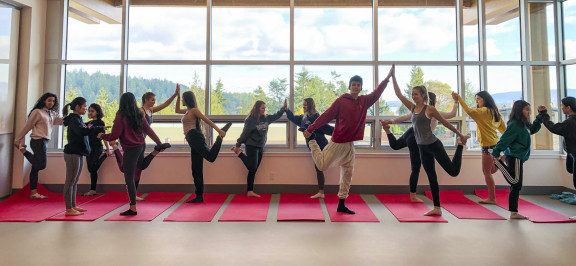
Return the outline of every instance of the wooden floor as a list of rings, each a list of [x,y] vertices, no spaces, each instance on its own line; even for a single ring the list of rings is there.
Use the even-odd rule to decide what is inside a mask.
[[[444,216],[449,223],[399,223],[374,195],[362,195],[381,223],[333,223],[328,219],[324,222],[276,222],[279,195],[273,195],[267,222],[217,222],[224,208],[220,210],[212,222],[200,223],[162,221],[168,214],[183,202],[186,197],[152,222],[120,222],[104,221],[111,213],[93,222],[0,223],[0,265],[576,265],[576,224],[537,224],[529,221],[507,220],[460,220],[445,211]],[[568,216],[576,216],[576,206],[562,203],[544,196],[521,195],[522,198]],[[491,210],[505,217],[509,215],[507,211],[495,206],[486,206]],[[433,202],[421,196],[430,208]],[[470,199],[477,200],[477,196],[467,195]],[[323,204],[324,217],[329,217]]]

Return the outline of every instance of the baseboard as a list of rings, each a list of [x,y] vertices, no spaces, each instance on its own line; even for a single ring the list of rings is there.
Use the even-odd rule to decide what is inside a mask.
[[[317,185],[269,184],[255,184],[255,192],[267,194],[286,193],[316,193],[318,189]],[[349,193],[358,194],[405,194],[409,193],[409,187],[405,185],[352,185]],[[186,192],[190,193],[194,192],[194,184],[140,184],[138,192],[145,193],[154,192]],[[520,194],[541,195],[546,195],[568,191],[576,194],[576,190],[561,186],[524,186]],[[205,193],[226,193],[237,194],[246,192],[246,186],[238,184],[225,184],[223,185],[209,184],[205,186]],[[467,194],[473,194],[475,189],[486,189],[486,185],[441,185],[440,190],[460,190]],[[103,184],[97,186],[97,191],[101,193],[108,191],[125,191],[125,185],[121,184]],[[42,184],[50,191],[59,193],[63,191],[63,184]],[[325,185],[325,193],[338,193],[338,185]],[[84,192],[89,190],[90,186],[86,184],[78,185],[78,192]],[[422,194],[427,190],[429,190],[429,186],[418,186],[417,193]],[[497,186],[497,189],[508,189],[510,186]],[[12,189],[13,194],[20,189]]]

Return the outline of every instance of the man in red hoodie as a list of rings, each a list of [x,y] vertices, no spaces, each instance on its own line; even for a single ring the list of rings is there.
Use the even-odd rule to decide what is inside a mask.
[[[387,85],[391,76],[394,71],[394,64],[388,75],[371,94],[360,96],[363,81],[361,77],[356,75],[351,78],[349,84],[350,93],[345,94],[341,96],[311,125],[303,132],[305,138],[309,139],[309,146],[311,150],[313,159],[320,171],[324,171],[333,166],[341,166],[341,171],[340,183],[338,197],[340,198],[337,211],[350,214],[355,214],[355,212],[348,209],[345,205],[345,200],[348,196],[353,173],[355,156],[354,141],[363,140],[367,111],[380,97]],[[315,140],[313,132],[320,127],[330,122],[335,119],[335,128],[330,142],[322,151]]]

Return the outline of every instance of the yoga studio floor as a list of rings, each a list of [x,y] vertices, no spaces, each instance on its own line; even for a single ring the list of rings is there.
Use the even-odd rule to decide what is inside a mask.
[[[507,219],[494,220],[480,219],[461,219],[444,209],[443,222],[400,222],[392,211],[394,205],[384,205],[382,199],[376,195],[360,195],[368,209],[350,206],[363,219],[376,220],[372,222],[354,222],[333,215],[333,198],[317,201],[310,208],[311,213],[320,208],[322,215],[319,221],[278,221],[293,214],[289,209],[290,197],[274,193],[265,204],[253,201],[253,216],[264,215],[261,222],[220,221],[249,212],[239,195],[224,195],[222,204],[214,210],[214,216],[207,222],[169,222],[164,220],[182,219],[199,205],[183,203],[192,195],[182,193],[171,203],[162,207],[154,204],[168,199],[166,195],[145,194],[147,201],[139,202],[139,216],[146,218],[147,213],[160,210],[158,215],[150,221],[118,221],[117,212],[127,209],[127,205],[117,205],[109,212],[93,221],[0,222],[0,265],[297,265],[576,265],[576,223],[538,223],[526,220],[508,220],[509,212],[498,206],[493,205],[481,207]],[[545,196],[521,195],[521,199],[564,216],[576,216],[576,206],[563,203]],[[94,213],[97,209],[96,198],[82,205]],[[100,199],[100,206],[106,206],[115,199],[112,193],[109,200]],[[424,195],[418,195],[425,201],[423,206],[430,208],[433,203]],[[11,209],[4,209],[4,215],[0,210],[0,218],[6,220]],[[35,212],[43,211],[36,205],[27,208]],[[470,200],[477,201],[479,196],[465,195]],[[34,217],[29,213],[20,212],[20,217]],[[0,207],[7,208],[8,200],[3,200]],[[49,209],[56,205],[47,203],[42,209]],[[319,217],[310,216],[303,218],[313,220]],[[188,215],[188,219],[198,219]],[[56,214],[52,219],[59,219]],[[339,219],[343,222],[332,222]]]

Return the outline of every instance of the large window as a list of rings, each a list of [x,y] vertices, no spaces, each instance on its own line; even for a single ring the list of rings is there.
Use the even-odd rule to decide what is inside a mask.
[[[519,1],[486,1],[486,44],[485,42],[487,56],[487,60],[492,61],[520,61],[521,59],[520,31],[519,6]]]
[[[564,53],[564,59],[576,59],[576,0],[568,0],[562,2],[563,12],[563,23]]]

